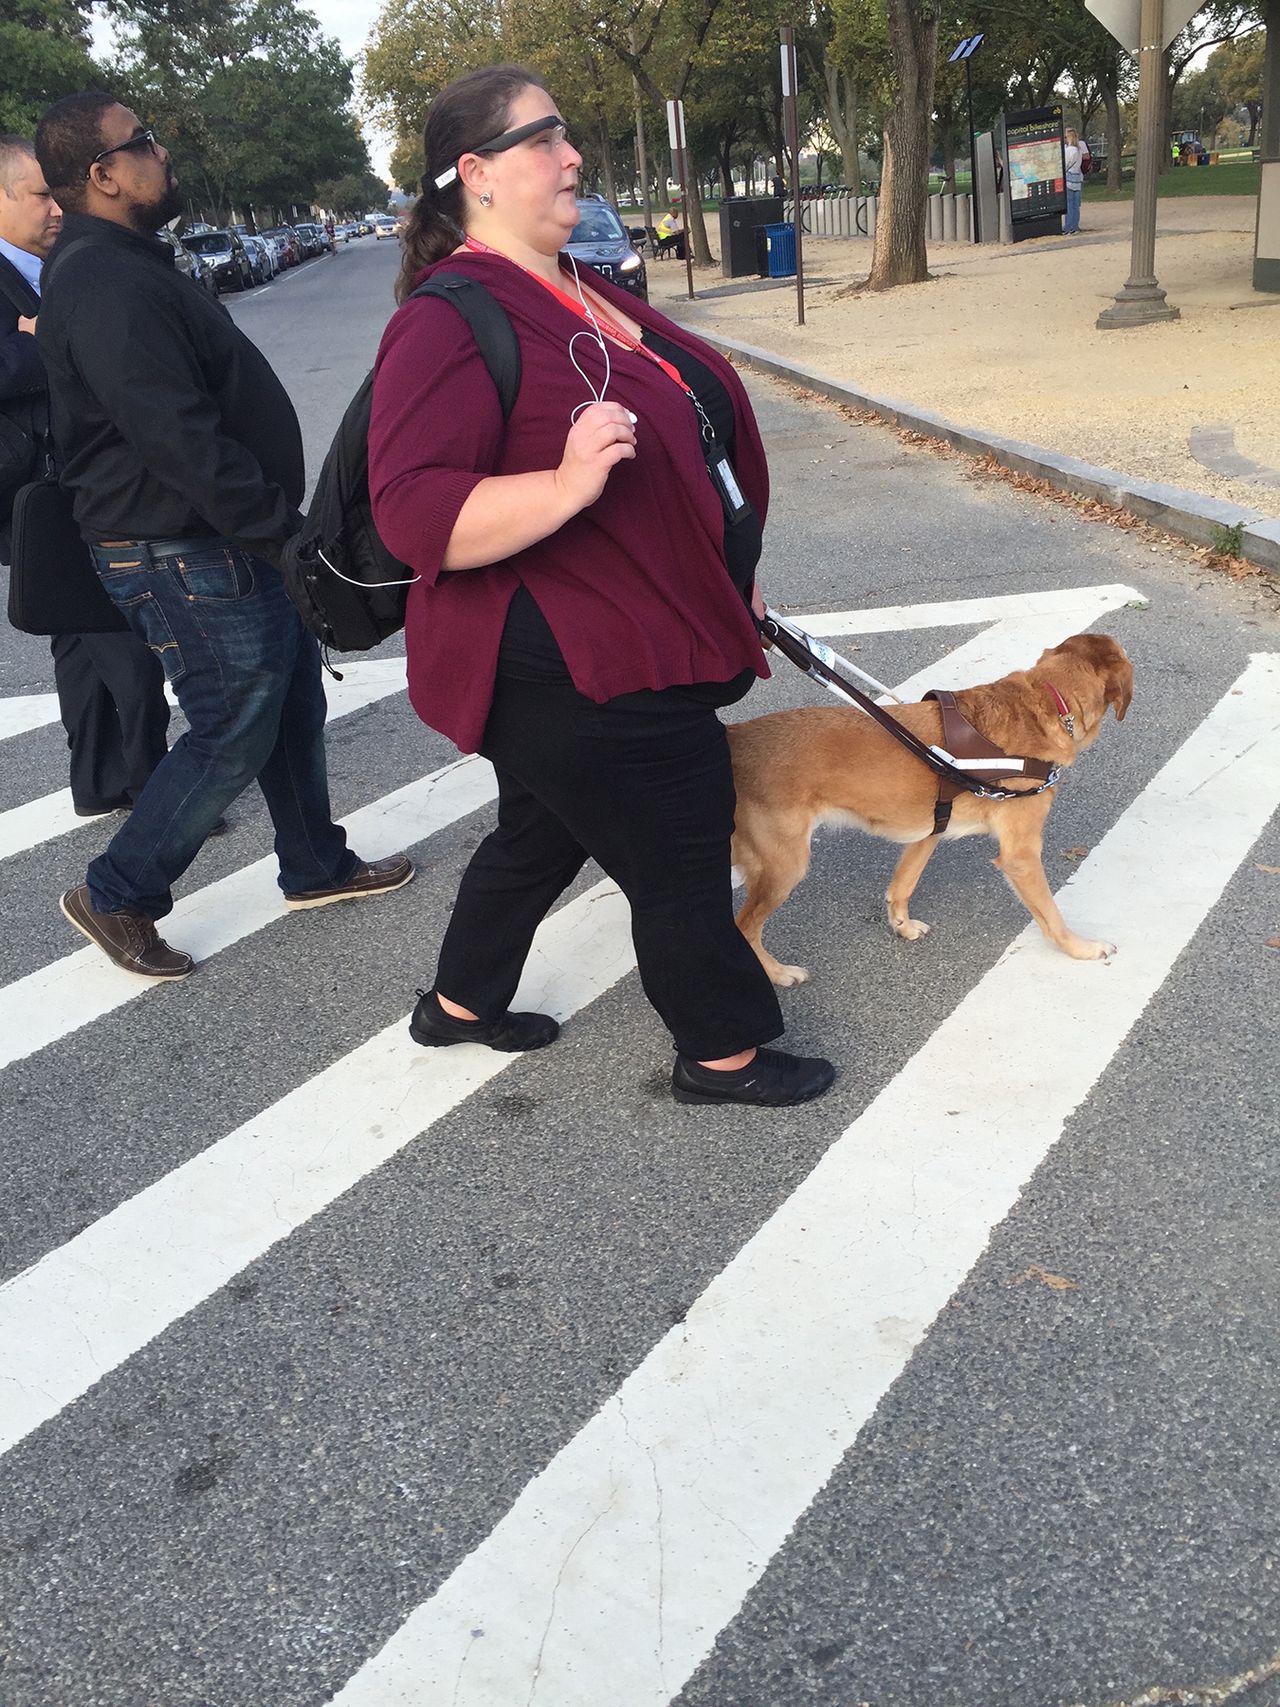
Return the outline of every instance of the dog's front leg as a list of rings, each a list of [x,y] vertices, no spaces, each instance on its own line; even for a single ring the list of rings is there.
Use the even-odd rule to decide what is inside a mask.
[[[909,903],[921,876],[938,843],[938,837],[928,836],[922,840],[906,845],[895,869],[886,893],[889,923],[895,933],[906,940],[915,940],[929,933],[930,927],[926,922],[911,919],[909,912]]]
[[[1068,927],[1051,892],[1043,869],[1042,856],[1043,827],[1052,801],[1052,792],[1048,791],[1023,804],[1002,806],[998,818],[999,856],[992,862],[1009,882],[1033,916],[1045,936],[1060,950],[1073,958],[1084,960],[1105,959],[1116,950],[1113,944],[1081,938]]]

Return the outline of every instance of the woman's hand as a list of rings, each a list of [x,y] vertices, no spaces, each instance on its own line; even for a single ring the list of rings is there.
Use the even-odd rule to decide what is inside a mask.
[[[574,514],[595,502],[601,494],[613,467],[621,460],[634,458],[636,454],[635,428],[629,412],[616,402],[592,403],[579,414],[567,437],[562,461],[554,476],[557,486],[572,505]]]
[[[766,609],[764,596],[758,584],[753,582],[751,592],[751,609],[759,624],[764,622]],[[760,637],[760,642],[763,649],[767,650],[772,649],[773,641],[762,633]]]

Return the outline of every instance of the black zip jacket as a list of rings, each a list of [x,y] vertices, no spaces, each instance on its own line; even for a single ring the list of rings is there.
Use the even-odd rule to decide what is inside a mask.
[[[291,401],[263,355],[204,290],[175,270],[170,248],[107,220],[67,213],[59,239],[43,271],[37,340],[47,371],[55,443],[81,535],[89,542],[222,535],[269,559],[298,527],[305,480],[301,432]]]

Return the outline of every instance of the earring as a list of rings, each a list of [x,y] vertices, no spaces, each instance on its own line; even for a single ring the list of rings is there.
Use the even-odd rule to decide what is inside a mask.
[[[491,207],[493,203],[493,198],[490,192],[482,192],[479,196],[480,204],[487,209]]]

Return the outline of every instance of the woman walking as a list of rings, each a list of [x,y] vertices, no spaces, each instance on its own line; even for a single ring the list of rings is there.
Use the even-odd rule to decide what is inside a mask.
[[[410,698],[425,723],[494,763],[499,789],[499,822],[467,866],[430,990],[420,996],[410,1031],[425,1046],[472,1040],[506,1051],[542,1047],[558,1035],[553,1018],[508,1011],[536,927],[591,855],[627,896],[642,987],[674,1038],[676,1100],[781,1106],[820,1096],[835,1076],[830,1063],[764,1047],[783,1030],[775,992],[734,922],[729,857],[735,803],[727,741],[715,708],[737,701],[766,669],[751,609],[768,485],[763,449],[744,389],[728,364],[688,332],[559,254],[577,221],[578,154],[546,89],[527,68],[499,65],[461,77],[431,103],[425,130],[426,178],[404,239],[401,302],[378,352],[369,447],[374,516],[385,543],[416,572],[405,621]],[[477,279],[507,312],[521,349],[522,386],[507,420],[475,341],[447,302],[403,298],[435,265]]]

